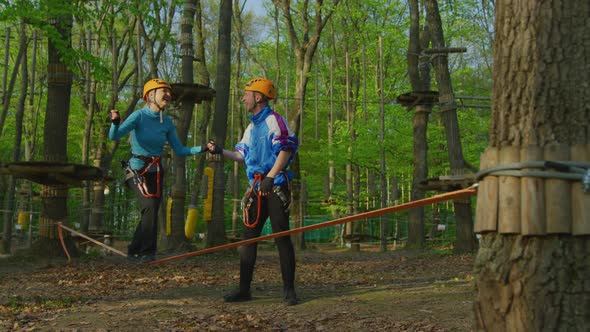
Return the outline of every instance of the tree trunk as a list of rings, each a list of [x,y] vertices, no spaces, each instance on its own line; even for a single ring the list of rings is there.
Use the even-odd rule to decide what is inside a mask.
[[[207,69],[205,47],[206,41],[205,36],[205,32],[203,28],[203,14],[200,0],[197,0],[195,4],[196,15],[195,24],[195,32],[197,36],[196,57],[198,61],[196,65],[197,71],[197,82],[205,86],[210,86],[210,75]],[[205,163],[205,156],[199,158],[196,171],[195,170],[196,175],[192,184],[193,188],[191,195],[189,207],[197,207],[201,189],[201,181],[204,173]],[[212,112],[212,106],[210,101],[203,101],[201,115],[201,122],[198,126],[199,137],[207,138],[207,130]]]
[[[6,71],[4,75],[3,90],[2,106],[2,110],[0,114],[0,138],[2,135],[5,121],[8,111],[15,84],[16,84],[17,76],[23,56],[27,49],[26,42],[25,45],[20,44],[18,53],[8,86],[6,86],[6,75],[8,71],[7,68],[8,63],[9,62],[5,61]],[[5,51],[7,55],[9,52],[9,47],[8,49],[10,34],[10,30],[11,29],[7,28],[6,36],[7,40],[6,42],[7,46]]]
[[[20,161],[22,136],[23,130],[23,120],[27,95],[28,81],[27,52],[22,52],[21,57],[22,55],[21,64],[22,62],[20,93],[18,103],[16,107],[15,124],[15,140],[13,149],[12,160],[16,162]],[[16,179],[10,175],[8,182],[6,197],[6,204],[3,209],[7,210],[3,230],[2,244],[0,248],[4,253],[11,253],[11,248],[13,219],[16,205],[15,198]],[[20,48],[26,50],[27,46],[26,27],[24,21],[21,22],[20,41]]]
[[[326,24],[334,12],[339,0],[333,0],[333,6],[323,5],[319,3],[315,7],[313,25],[304,25],[305,30],[300,32],[301,37],[298,36],[292,16],[291,3],[287,0],[273,0],[274,5],[283,12],[290,42],[295,54],[297,79],[296,80],[295,100],[299,102],[294,112],[288,114],[290,127],[294,131],[295,135],[300,136],[301,122],[305,99],[307,85],[311,71],[314,56],[319,42],[321,33]],[[298,153],[291,164],[291,169],[294,174],[292,196],[292,211],[291,216],[293,228],[298,228],[303,226],[303,219],[301,203],[301,197],[304,196],[300,191],[303,187],[301,184],[301,173]],[[301,249],[305,248],[304,239],[304,233],[300,233],[292,236],[295,247]],[[310,19],[307,4],[303,10],[299,11],[305,21]]]
[[[174,155],[173,159],[175,183],[171,191],[172,206],[171,217],[171,233],[167,239],[167,249],[172,251],[179,250],[189,250],[191,245],[190,240],[185,237],[185,220],[186,184],[186,157],[182,156]],[[194,83],[193,61],[194,61],[193,41],[193,23],[195,15],[196,0],[186,0],[184,4],[183,14],[183,18],[181,22],[181,44],[182,66],[182,79],[183,83],[191,84]],[[177,134],[181,142],[186,145],[195,103],[193,98],[188,97],[181,101],[181,108],[179,120],[176,124]]]
[[[501,149],[537,147],[544,149],[555,144],[589,146],[590,118],[587,108],[590,92],[584,84],[590,80],[590,72],[586,70],[590,56],[590,44],[580,42],[590,36],[590,25],[582,23],[587,19],[590,3],[581,1],[522,1],[502,0],[497,2],[494,55],[492,119],[489,146]],[[541,231],[536,234],[506,234],[499,229],[483,234],[475,263],[475,305],[476,329],[482,331],[586,331],[590,325],[590,289],[587,284],[590,279],[590,234],[573,235],[570,227],[557,234],[548,227],[550,219],[548,215],[541,220]],[[547,192],[545,209],[562,199],[561,210],[571,211],[570,217],[554,220],[560,225],[572,225],[571,215],[586,211],[589,206],[577,206],[563,196]],[[520,211],[515,211],[521,204],[507,204],[505,209],[520,216],[525,216],[535,212],[526,209],[527,205]],[[500,225],[499,219],[489,220],[491,213],[481,214],[478,208],[478,222]],[[545,189],[553,179],[542,179]],[[518,223],[524,221],[517,218],[507,222]],[[497,202],[491,201],[486,206],[492,206]]]
[[[222,0],[220,6],[218,45],[218,59],[217,68],[215,113],[213,125],[213,135],[216,142],[224,143],[227,133],[227,122],[229,95],[231,72],[231,34],[232,0]],[[209,247],[225,244],[224,201],[225,177],[223,160],[220,155],[215,155],[212,159],[212,166],[215,172],[214,179],[212,220],[207,224],[208,228],[207,245]]]
[[[420,23],[419,0],[409,0],[410,12],[410,33],[408,57],[408,71],[413,91],[420,92],[430,90],[430,65],[426,61],[425,57],[419,56],[424,48],[426,48],[430,40],[426,27],[421,32]],[[411,200],[418,200],[425,197],[425,192],[417,186],[418,184],[427,177],[428,170],[427,165],[427,152],[428,148],[426,135],[428,122],[428,118],[432,108],[431,104],[425,104],[421,105],[416,105],[413,121],[414,165],[412,187],[410,196]],[[409,210],[408,223],[408,238],[407,245],[411,247],[422,247],[425,239],[424,212],[424,207],[418,207]]]
[[[54,26],[57,32],[56,36],[48,39],[47,96],[47,104],[44,128],[44,160],[57,163],[67,163],[67,129],[70,106],[70,99],[72,80],[72,74],[63,61],[65,50],[56,45],[71,48],[72,14],[61,14],[50,19],[50,23]],[[62,254],[62,250],[58,239],[56,226],[59,221],[67,225],[67,200],[68,188],[64,185],[41,185],[42,206],[39,224],[39,238],[34,245],[34,250],[39,254],[52,256]],[[73,255],[78,253],[70,238],[66,235],[66,244]]]
[[[90,150],[93,127],[93,120],[96,109],[96,81],[91,73],[92,68],[90,62],[87,62],[86,67],[86,87],[85,92],[86,96],[84,105],[87,110],[87,115],[83,140],[82,153],[82,164],[87,165],[90,160]],[[82,189],[83,197],[82,199],[83,213],[81,228],[82,233],[88,233],[90,223],[91,189],[91,183],[86,181]],[[88,36],[86,42],[87,52],[97,55],[92,51],[96,49],[93,45],[92,36],[92,32],[88,32]]]
[[[448,53],[444,54],[437,54],[433,59],[433,63],[435,70],[438,84],[441,116],[445,129],[448,148],[448,152],[451,170],[451,175],[461,175],[465,173],[465,167],[459,131],[459,127],[456,110],[456,105],[451,80],[448,63]],[[476,248],[476,241],[473,231],[473,223],[470,199],[453,200],[455,213],[456,225],[456,239],[454,251],[459,252],[473,252]],[[445,46],[441,20],[437,2],[436,0],[427,0],[426,5],[428,18],[427,20],[433,48],[444,48]]]
[[[230,95],[231,101],[232,122],[231,129],[231,133],[233,133],[238,137],[242,137],[244,130],[244,121],[242,120],[240,103],[239,99],[241,95],[239,93],[242,89],[240,82],[242,75],[242,47],[246,47],[242,37],[243,32],[242,17],[243,6],[240,8],[240,0],[234,0],[234,24],[236,33],[240,36],[236,41],[235,69],[234,84],[234,93]],[[232,234],[236,234],[240,228],[242,215],[241,208],[241,196],[242,194],[240,186],[240,162],[234,162],[231,177],[231,186],[233,198],[232,215]],[[230,142],[234,143],[235,139],[230,139]],[[280,67],[276,69],[280,72]]]
[[[428,170],[427,163],[427,152],[428,148],[427,141],[427,131],[428,119],[431,109],[431,105],[418,105],[415,109],[413,120],[414,164],[413,177],[411,192],[411,200],[414,201],[425,198],[425,192],[418,187],[422,180],[426,179]],[[407,245],[411,247],[420,247],[424,246],[425,236],[424,209],[422,206],[409,210],[408,238]]]

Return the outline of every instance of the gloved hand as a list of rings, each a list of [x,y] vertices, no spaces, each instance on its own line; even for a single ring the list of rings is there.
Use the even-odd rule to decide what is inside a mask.
[[[121,120],[119,113],[117,110],[111,110],[110,113],[110,118],[111,122],[115,125],[119,125]]]
[[[212,154],[222,154],[223,152],[223,148],[215,143],[216,142],[212,140],[207,143],[207,150]]]
[[[259,185],[259,189],[261,193],[263,196],[267,196],[271,194],[274,186],[274,178],[272,177],[267,176],[261,181]]]

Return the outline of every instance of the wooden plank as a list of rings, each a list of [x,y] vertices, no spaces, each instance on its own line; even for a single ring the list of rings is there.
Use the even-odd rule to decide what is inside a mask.
[[[544,235],[546,232],[546,223],[544,193],[544,182],[542,178],[524,177],[521,180],[521,235]],[[544,153],[542,148],[537,146],[528,146],[522,148],[520,154],[520,158],[522,162],[535,161],[542,161]],[[537,169],[526,168],[522,170],[535,170]]]
[[[498,177],[496,176],[489,175],[480,181],[478,188],[475,221],[474,230],[476,233],[489,232],[495,232],[497,229],[498,205]],[[498,165],[498,149],[494,147],[487,147],[480,158],[480,169],[484,170]]]
[[[583,193],[583,185],[580,181],[572,183],[572,235],[590,235],[590,193]],[[590,162],[590,145],[581,145],[575,145],[571,147],[571,161],[581,161]]]
[[[498,232],[505,234],[517,234],[521,232],[521,228],[520,219],[521,215],[520,178],[512,176],[499,176],[499,180],[498,225]],[[520,158],[520,148],[516,146],[505,146],[500,149],[499,154],[500,165],[504,165],[519,162]]]
[[[571,190],[570,182],[566,180],[556,179],[546,179],[545,184],[546,218],[547,216],[547,234],[571,234],[572,229]],[[566,161],[570,160],[570,147],[565,144],[553,144],[545,146],[544,154],[545,160],[550,161]]]
[[[75,165],[59,165],[27,164],[29,165],[23,164],[14,163],[7,166],[11,172],[34,174],[61,173],[71,173],[75,172]]]

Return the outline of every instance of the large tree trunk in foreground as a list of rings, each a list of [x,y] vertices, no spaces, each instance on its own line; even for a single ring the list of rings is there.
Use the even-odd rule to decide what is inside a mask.
[[[501,175],[498,180],[500,194],[495,199],[499,209],[491,210],[479,205],[475,229],[484,232],[475,264],[475,313],[477,330],[494,331],[586,331],[590,326],[590,232],[588,212],[590,205],[575,203],[581,186],[579,182],[560,181],[570,190],[558,195],[554,189],[555,179],[519,178]],[[560,153],[572,160],[588,160],[590,145],[590,115],[587,110],[590,99],[590,91],[586,86],[590,79],[590,43],[586,42],[590,33],[590,26],[587,22],[590,5],[587,1],[566,0],[562,1],[502,0],[497,2],[494,66],[493,113],[490,147],[502,150],[514,148],[524,151],[532,147],[541,150],[540,160],[554,160],[549,154]],[[524,189],[515,198],[521,202],[502,201],[502,183],[519,179],[521,187],[515,186],[515,190]],[[541,193],[536,199],[541,202],[535,210],[529,195],[536,191]],[[480,182],[479,194],[491,181],[492,175]],[[534,191],[524,185],[531,181],[538,181]],[[561,203],[558,209],[551,209],[556,202]],[[478,196],[478,204],[485,204],[482,197]],[[553,213],[564,214],[559,218],[553,217]],[[581,222],[576,216],[586,214]],[[513,218],[502,217],[513,213]],[[552,149],[557,144],[563,148]]]

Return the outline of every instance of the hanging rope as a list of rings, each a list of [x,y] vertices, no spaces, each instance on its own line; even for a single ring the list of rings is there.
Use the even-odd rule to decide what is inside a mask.
[[[150,262],[149,265],[155,265],[174,260],[191,257],[204,254],[249,244],[257,242],[304,232],[354,221],[394,212],[413,208],[448,200],[475,195],[477,192],[476,188],[477,184],[468,188],[434,196],[427,198],[402,204],[367,212],[332,220],[325,222],[285,231],[275,233],[246,240],[236,242],[192,252],[174,256]]]
[[[126,257],[128,255],[116,249],[106,245],[81,233],[74,230],[63,225],[61,221],[57,223],[58,229],[58,233],[61,244],[64,251],[66,255],[68,260],[68,265],[71,261],[71,258],[65,244],[64,239],[62,232],[62,228],[76,235],[81,237],[102,247],[117,254]]]

